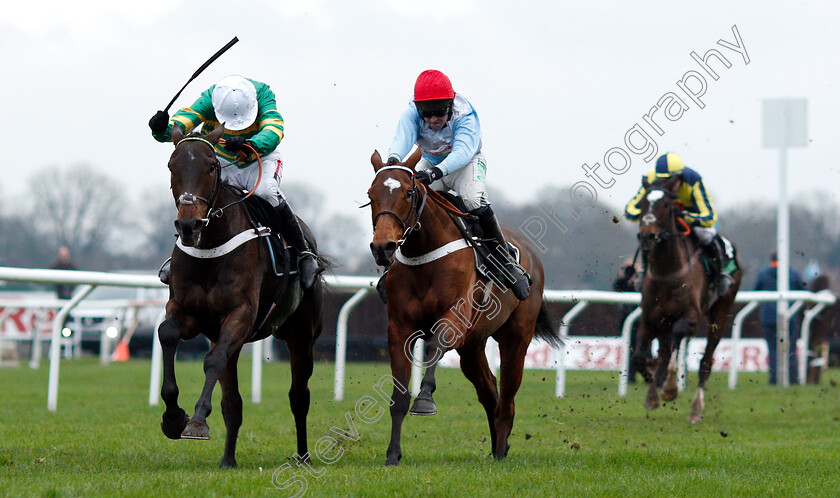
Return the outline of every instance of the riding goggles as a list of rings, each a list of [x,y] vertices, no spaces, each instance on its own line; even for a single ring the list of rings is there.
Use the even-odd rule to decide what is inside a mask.
[[[419,113],[422,118],[443,117],[449,114],[451,109],[451,101],[442,102],[438,101],[436,102],[416,102],[415,104]]]

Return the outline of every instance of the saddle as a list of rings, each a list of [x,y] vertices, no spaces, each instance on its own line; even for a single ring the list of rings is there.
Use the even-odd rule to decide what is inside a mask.
[[[693,233],[689,236],[695,246],[699,248],[700,252],[700,260],[704,268],[704,271],[709,282],[709,303],[714,302],[718,295],[718,275],[726,275],[731,276],[739,267],[737,261],[737,253],[734,245],[726,238],[722,235],[718,234],[710,246],[703,246]]]
[[[279,217],[272,206],[262,198],[253,195],[244,199],[243,203],[251,223],[255,229],[268,228],[271,232],[264,239],[271,258],[274,274],[279,277],[286,275],[293,275],[298,273],[297,262],[297,255],[291,256],[295,249],[286,243],[280,230],[281,224]],[[240,196],[245,195],[239,191]]]
[[[476,216],[461,217],[449,215],[461,232],[464,239],[471,247],[475,256],[475,269],[480,276],[507,285],[504,271],[498,268],[498,259],[495,255],[491,261],[488,247],[483,243],[484,235]],[[439,193],[456,208],[462,212],[468,212],[466,207],[461,197],[452,191],[444,191]],[[507,242],[510,260],[521,268],[531,284],[531,277],[521,266],[521,255],[519,249],[508,241]]]

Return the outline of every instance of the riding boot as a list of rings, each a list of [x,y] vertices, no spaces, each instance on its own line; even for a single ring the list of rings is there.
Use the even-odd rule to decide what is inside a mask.
[[[647,273],[648,269],[648,257],[649,250],[642,248],[640,252],[641,252],[641,269],[638,273],[638,276],[636,280],[636,290],[640,292],[643,286],[644,279]]]
[[[281,221],[281,233],[284,238],[298,253],[298,264],[299,278],[301,286],[304,291],[311,289],[314,284],[317,277],[324,269],[320,264],[316,254],[311,250],[309,245],[306,240],[298,220],[288,203],[282,198],[281,203],[274,209]]]
[[[712,243],[714,245],[719,264],[718,271],[718,296],[724,296],[729,293],[729,290],[736,281],[726,272],[726,268],[729,262],[729,258],[724,247],[723,242],[720,237],[720,235],[716,235]]]
[[[386,276],[388,270],[386,269],[378,281],[376,285],[376,289],[383,303],[387,305],[387,297],[385,283]]]
[[[715,236],[706,248],[707,252],[712,259],[716,275],[715,276],[717,287],[717,292],[719,296],[723,296],[728,293],[734,281],[732,277],[724,272],[728,259],[722,242],[719,235]]]
[[[528,278],[521,267],[512,260],[509,252],[507,243],[497,219],[491,207],[487,205],[472,211],[470,214],[476,215],[483,233],[483,241],[487,244],[488,252],[497,261],[501,257],[504,268],[498,268],[502,280],[508,280],[515,297],[521,301],[527,298],[530,293]]]
[[[171,257],[166,259],[166,260],[160,267],[158,275],[160,280],[163,284],[168,285],[170,276],[170,269]]]

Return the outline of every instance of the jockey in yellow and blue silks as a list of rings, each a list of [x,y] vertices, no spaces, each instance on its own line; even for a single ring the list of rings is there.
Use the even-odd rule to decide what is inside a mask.
[[[679,155],[670,152],[659,156],[655,165],[646,175],[647,182],[651,184],[676,176],[682,178],[673,203],[681,210],[680,215],[692,228],[692,232],[708,254],[714,259],[724,262],[731,258],[717,232],[717,214],[711,201],[700,174],[685,165]],[[639,205],[647,194],[647,189],[643,183],[636,195],[625,207],[625,217],[631,221],[638,221],[642,214]],[[725,264],[721,263],[718,267],[718,290],[721,295],[727,293],[732,281],[730,276],[722,272]]]

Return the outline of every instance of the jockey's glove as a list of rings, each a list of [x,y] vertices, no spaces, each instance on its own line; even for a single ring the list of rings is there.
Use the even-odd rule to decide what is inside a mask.
[[[167,112],[158,110],[155,114],[149,121],[149,126],[151,130],[155,135],[159,135],[167,131],[168,124],[169,120],[169,116]]]
[[[434,167],[430,169],[417,171],[415,174],[415,178],[421,183],[428,185],[437,180],[443,177],[443,173],[440,168]]]
[[[243,148],[244,144],[246,143],[246,139],[241,136],[234,136],[227,139],[224,147],[227,150],[231,152],[236,152]]]

